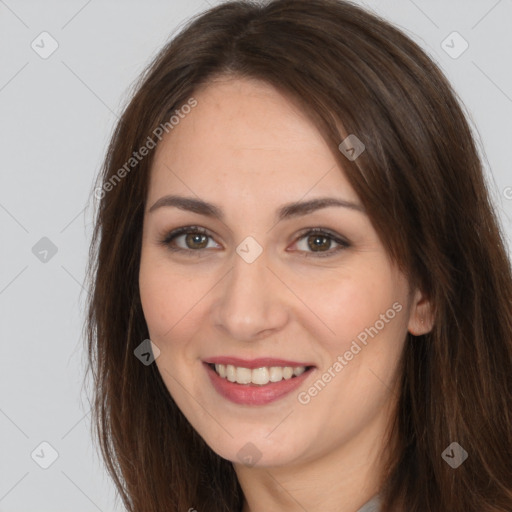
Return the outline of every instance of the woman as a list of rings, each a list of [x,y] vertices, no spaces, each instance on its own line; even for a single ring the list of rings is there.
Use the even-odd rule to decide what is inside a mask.
[[[348,2],[331,0],[276,0],[264,5],[243,1],[217,6],[193,20],[161,52],[145,72],[113,135],[96,195],[100,200],[88,269],[93,288],[87,324],[89,363],[95,382],[94,421],[103,456],[128,511],[243,511],[293,510],[357,512],[503,512],[512,510],[512,275],[502,236],[489,196],[471,131],[456,96],[439,69],[414,42],[383,20]]]

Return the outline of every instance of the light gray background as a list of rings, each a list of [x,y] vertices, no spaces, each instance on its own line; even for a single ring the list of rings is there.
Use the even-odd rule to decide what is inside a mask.
[[[85,360],[81,332],[86,294],[82,289],[91,230],[92,206],[87,204],[113,127],[128,97],[130,85],[158,50],[189,17],[219,2],[200,0],[135,1],[93,0],[54,1],[0,0],[0,103],[1,177],[0,200],[1,252],[0,279],[1,390],[0,403],[0,512],[110,511],[114,509],[114,489],[91,442],[89,407],[85,391],[81,389]],[[421,0],[375,1],[360,2],[402,28],[439,63],[465,104],[476,128],[494,199],[510,245],[512,202],[511,147],[512,85],[511,58],[512,40],[512,0],[434,1]],[[40,57],[30,45],[45,30],[58,42],[59,48],[47,60]],[[469,48],[455,60],[440,45],[455,30],[469,43]],[[31,250],[42,237],[48,237],[58,249],[56,254],[43,263]],[[50,460],[50,450],[39,446],[44,440],[58,452],[58,457],[48,469],[42,469],[30,456],[39,461]],[[458,50],[460,41],[446,42]]]

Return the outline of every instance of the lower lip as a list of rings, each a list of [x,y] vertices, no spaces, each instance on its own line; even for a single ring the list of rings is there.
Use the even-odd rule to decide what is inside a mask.
[[[225,378],[220,377],[207,363],[203,363],[214,387],[219,394],[225,398],[237,404],[250,405],[264,405],[275,401],[283,397],[298,388],[311,373],[312,368],[304,372],[299,376],[273,383],[271,382],[265,385],[243,384],[234,383],[229,381]]]

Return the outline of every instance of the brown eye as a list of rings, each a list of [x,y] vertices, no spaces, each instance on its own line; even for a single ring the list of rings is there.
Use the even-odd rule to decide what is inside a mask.
[[[193,233],[185,235],[185,243],[187,248],[194,249],[201,249],[206,247],[208,243],[208,236],[203,234],[197,233]]]
[[[180,251],[199,254],[203,252],[202,249],[217,248],[217,245],[208,247],[208,243],[210,242],[214,243],[212,236],[203,228],[196,226],[189,226],[179,228],[169,233],[159,241],[160,244],[172,251],[180,252]]]
[[[320,235],[311,235],[307,237],[309,249],[310,247],[312,251],[316,252],[318,251],[323,252],[324,249],[329,249],[333,240],[328,237]]]
[[[303,233],[297,241],[296,244],[297,249],[307,257],[326,257],[333,256],[343,249],[350,247],[350,243],[338,235],[322,228],[313,228]]]

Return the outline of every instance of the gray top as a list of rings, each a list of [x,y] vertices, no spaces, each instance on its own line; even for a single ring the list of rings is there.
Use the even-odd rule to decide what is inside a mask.
[[[380,512],[380,497],[378,494],[360,508],[357,512]]]
[[[380,497],[377,495],[360,508],[357,512],[379,512],[380,510]]]

